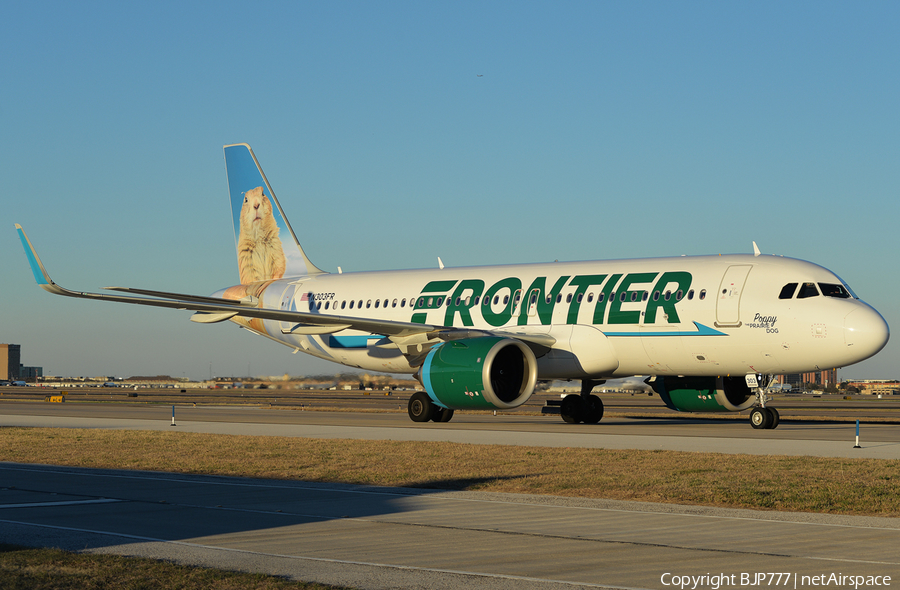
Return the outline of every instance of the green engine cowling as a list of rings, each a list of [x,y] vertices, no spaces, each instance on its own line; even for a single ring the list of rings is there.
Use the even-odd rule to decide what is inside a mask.
[[[522,342],[514,339],[491,336],[451,341],[432,348],[426,358],[420,371],[420,380],[430,398],[439,406],[452,409],[510,409],[520,406],[533,394],[537,379],[537,362],[531,349]]]
[[[688,376],[684,377],[659,377],[650,384],[669,409],[688,412],[733,412],[745,410],[755,403],[755,397],[747,385],[744,377],[695,377]]]

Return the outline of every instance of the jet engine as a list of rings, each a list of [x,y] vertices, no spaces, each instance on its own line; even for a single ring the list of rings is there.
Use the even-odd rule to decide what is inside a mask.
[[[525,343],[514,339],[488,336],[445,342],[431,349],[419,371],[419,378],[428,395],[437,405],[451,409],[510,409],[520,406],[533,394],[537,379],[537,363],[533,352]]]
[[[667,407],[676,411],[697,412],[735,412],[744,410],[752,406],[756,399],[747,384],[744,376],[734,377],[712,377],[704,376],[698,377],[686,376],[684,377],[658,377],[650,384],[663,401]]]

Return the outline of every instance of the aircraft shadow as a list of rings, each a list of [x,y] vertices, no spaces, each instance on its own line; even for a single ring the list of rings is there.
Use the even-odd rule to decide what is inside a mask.
[[[153,540],[179,541],[233,533],[250,533],[349,518],[377,517],[415,510],[412,498],[450,490],[464,490],[498,478],[469,478],[423,481],[406,488],[386,488],[310,482],[120,470],[89,469],[6,463],[0,465],[0,540],[30,546],[49,546],[72,550],[93,549]],[[26,530],[26,535],[16,534],[15,530]]]

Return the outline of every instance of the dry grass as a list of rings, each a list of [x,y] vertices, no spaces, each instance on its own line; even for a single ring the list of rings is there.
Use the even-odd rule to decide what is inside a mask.
[[[900,516],[900,461],[780,456],[732,455],[684,452],[525,447],[429,442],[364,441],[114,430],[1,428],[0,433],[0,460],[100,468],[133,469],[376,485],[511,492],[781,510],[867,515]]]
[[[233,572],[197,567],[176,565],[168,562],[139,558],[71,553],[53,549],[32,549],[0,544],[0,588],[9,590],[105,590],[114,588],[120,590],[151,590],[176,588],[186,590],[322,590],[333,587],[292,581],[272,576]]]

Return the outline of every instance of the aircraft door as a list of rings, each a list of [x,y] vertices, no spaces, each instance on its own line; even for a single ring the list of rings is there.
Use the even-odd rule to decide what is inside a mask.
[[[718,293],[716,312],[716,327],[737,327],[741,325],[740,316],[740,300],[747,277],[753,265],[733,265],[728,267],[721,282]]]
[[[288,283],[285,288],[281,296],[280,305],[280,310],[285,311],[298,311],[295,298],[302,288],[302,284],[292,284]],[[280,327],[283,333],[289,332],[295,324],[288,322],[280,322]]]
[[[538,305],[538,300],[540,296],[540,289],[533,289],[529,295],[528,302],[528,307],[527,312],[529,316],[533,317],[537,315]]]
[[[521,311],[522,295],[522,289],[517,289],[514,293],[510,304],[512,308],[512,312],[511,316],[514,318],[519,316]]]

